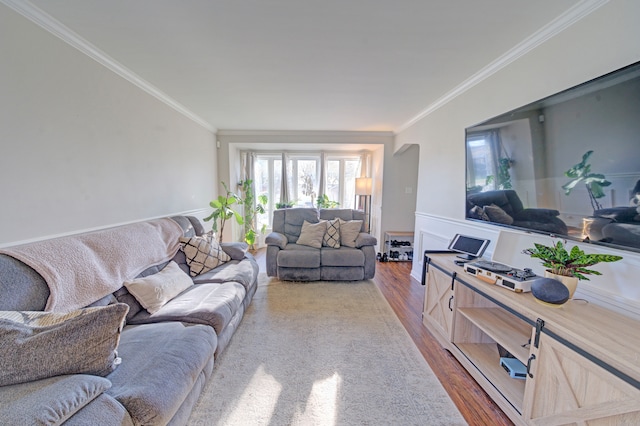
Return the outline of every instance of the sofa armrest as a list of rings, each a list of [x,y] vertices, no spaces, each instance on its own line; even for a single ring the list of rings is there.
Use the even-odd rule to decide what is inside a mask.
[[[18,384],[0,387],[0,418],[3,424],[61,424],[91,402],[105,391],[111,387],[111,382],[106,378],[90,375],[77,374],[59,376]]]
[[[360,248],[366,246],[373,246],[377,244],[377,239],[370,234],[361,232],[356,239],[355,244],[355,248]]]
[[[287,246],[288,242],[287,237],[283,234],[276,232],[271,232],[265,239],[265,243],[268,245],[272,245],[277,246],[281,249],[283,249]]]
[[[613,207],[611,208],[606,208],[595,211],[593,215],[595,217],[610,219],[616,222],[623,223],[632,223],[637,222],[635,219],[638,214],[636,207]]]
[[[248,249],[248,244],[244,242],[230,242],[224,243],[219,243],[222,249],[226,254],[230,256],[232,260],[242,260],[245,256]]]

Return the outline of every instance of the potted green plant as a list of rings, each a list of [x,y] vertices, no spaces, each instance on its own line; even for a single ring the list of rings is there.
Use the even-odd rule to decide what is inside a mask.
[[[318,208],[336,208],[339,206],[339,202],[328,199],[330,198],[325,194],[323,194],[318,197],[316,201],[317,207]]]
[[[295,201],[288,201],[286,202],[277,202],[275,205],[277,209],[286,208],[290,208],[294,206],[295,205]]]
[[[239,225],[243,225],[243,218],[241,214],[233,209],[232,206],[236,204],[241,204],[242,200],[239,196],[229,190],[225,182],[221,182],[227,194],[218,196],[218,198],[210,202],[210,206],[213,208],[213,212],[202,220],[207,221],[212,221],[211,239],[219,235],[219,242],[222,242],[224,228],[226,221],[234,217]]]
[[[268,202],[268,197],[264,194],[259,195],[256,202],[256,199],[254,191],[253,181],[248,179],[237,184],[241,187],[241,190],[244,195],[244,199],[241,200],[241,203],[244,207],[244,241],[253,249],[258,235],[258,231],[256,229],[256,214],[264,214],[266,211],[266,205]],[[264,223],[259,232],[259,233],[264,235],[267,225]]]
[[[598,271],[588,268],[602,262],[614,262],[622,259],[621,256],[605,254],[587,254],[576,245],[569,250],[565,246],[562,241],[558,241],[555,245],[547,246],[542,244],[534,243],[534,248],[523,249],[523,253],[541,260],[543,265],[548,268],[545,272],[545,277],[553,278],[559,280],[569,289],[570,297],[572,297],[577,287],[578,280],[590,280],[586,275],[603,275]]]

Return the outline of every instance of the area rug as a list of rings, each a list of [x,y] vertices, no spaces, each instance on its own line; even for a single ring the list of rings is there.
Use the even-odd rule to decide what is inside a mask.
[[[213,375],[208,382],[189,420],[189,425],[328,425],[465,425],[464,420],[376,286],[372,281],[296,283],[281,282],[261,274],[256,294],[229,346],[216,362]]]

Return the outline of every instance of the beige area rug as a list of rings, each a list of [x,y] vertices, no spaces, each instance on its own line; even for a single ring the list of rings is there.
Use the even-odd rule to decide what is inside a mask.
[[[343,283],[339,282],[289,283],[271,279],[261,274],[259,287],[254,298],[229,346],[217,361],[213,373],[189,421],[189,425],[328,425],[466,425],[458,411],[399,321],[373,282]]]

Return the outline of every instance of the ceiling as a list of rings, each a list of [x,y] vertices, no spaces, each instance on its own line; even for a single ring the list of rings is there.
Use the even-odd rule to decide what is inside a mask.
[[[451,91],[580,2],[576,0],[547,0],[525,1],[500,0],[110,0],[30,0],[34,5],[214,129],[263,130],[306,130],[397,131]]]

